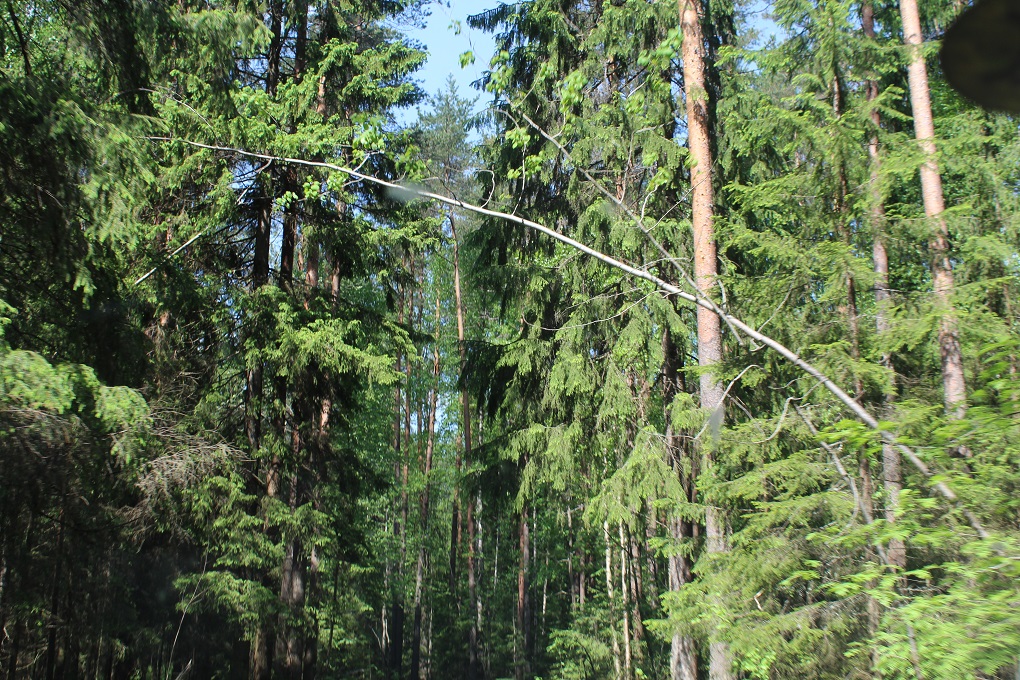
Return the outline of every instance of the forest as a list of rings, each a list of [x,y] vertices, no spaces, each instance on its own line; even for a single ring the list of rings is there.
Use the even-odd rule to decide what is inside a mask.
[[[461,54],[485,74],[471,85],[426,92],[416,77],[429,54],[411,32],[436,8],[426,0],[5,0],[0,9],[0,679],[59,679],[691,680],[788,679],[1012,680],[1020,671],[1020,114],[985,109],[951,87],[938,49],[973,3],[966,0],[496,0],[464,26],[494,36],[496,52]],[[1009,30],[1009,1],[979,0],[1001,8],[994,29]]]

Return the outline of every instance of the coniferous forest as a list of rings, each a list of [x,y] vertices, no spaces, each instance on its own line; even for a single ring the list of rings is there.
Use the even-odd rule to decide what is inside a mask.
[[[968,0],[510,0],[467,19],[468,28],[494,36],[495,54],[463,54],[484,66],[480,81],[427,93],[415,76],[429,55],[409,34],[433,9],[421,0],[6,0],[0,8],[0,678],[118,680],[375,678],[381,680],[1014,679],[1020,671],[1020,115],[983,109],[949,86],[938,50]]]

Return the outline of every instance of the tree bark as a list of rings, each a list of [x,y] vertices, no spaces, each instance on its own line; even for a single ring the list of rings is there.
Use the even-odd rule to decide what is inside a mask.
[[[623,523],[619,522],[618,527],[620,566],[620,585],[622,622],[623,626],[622,635],[624,647],[624,680],[630,680],[633,676],[633,651],[631,635],[630,603],[628,563],[628,552],[626,548],[625,536]]]
[[[256,291],[268,283],[273,203],[274,205],[272,176],[265,184],[257,216],[252,271],[252,290]],[[259,403],[263,390],[263,370],[261,365],[247,370],[247,385],[245,395],[246,417],[246,431],[253,455],[257,453],[261,444],[261,407]],[[271,97],[276,95],[280,77],[280,63],[282,44],[282,2],[276,1],[270,3],[270,24],[271,39],[267,56],[266,91]],[[253,638],[249,671],[251,680],[269,680],[272,672],[272,649],[275,636],[270,622],[264,620]],[[267,471],[266,493],[274,495],[279,486],[278,475],[274,465]]]
[[[700,0],[679,0],[681,22],[683,67],[688,128],[688,145],[691,159],[692,211],[692,224],[694,239],[694,272],[696,285],[704,297],[712,298],[718,275],[714,234],[714,198],[709,108]],[[717,314],[699,305],[697,312],[698,357],[701,368],[700,381],[701,406],[710,416],[710,432],[718,431],[723,419],[723,389],[716,376],[710,369],[722,359],[721,323]],[[710,555],[726,552],[725,521],[722,511],[708,503],[706,507],[706,550]],[[710,680],[728,680],[733,677],[728,647],[723,641],[716,639],[710,643]],[[711,442],[704,453],[705,465],[712,465]]]
[[[430,479],[434,452],[436,419],[438,402],[439,380],[441,366],[439,346],[440,312],[440,298],[438,293],[436,297],[435,313],[433,359],[433,376],[434,385],[431,391],[427,424],[427,440],[423,470],[424,486],[420,497],[421,533],[417,557],[414,605],[414,620],[410,679],[415,680],[421,679],[421,635],[422,613],[422,592],[426,557],[425,546],[429,523],[430,503]]]
[[[672,409],[676,395],[683,391],[682,361],[679,351],[668,328],[663,334],[663,396],[666,425],[665,441],[669,463],[677,475],[685,491],[684,501],[691,501],[694,487],[692,481],[694,470],[690,470],[690,475],[684,472],[683,451],[680,438],[673,427]],[[675,542],[667,559],[668,588],[674,593],[690,580],[690,565],[687,557],[680,551],[682,542],[691,537],[691,526],[673,513],[667,519],[669,536]],[[670,680],[697,680],[697,656],[692,637],[677,631],[672,634],[670,653]]]
[[[922,196],[925,213],[933,229],[929,247],[933,258],[932,265],[933,288],[941,316],[938,333],[942,370],[945,411],[951,418],[960,419],[966,414],[966,387],[962,355],[953,308],[954,278],[951,260],[948,229],[944,216],[944,196],[936,151],[935,134],[926,66],[922,49],[923,44],[917,0],[900,0],[900,11],[904,34],[904,42],[909,48],[908,82],[916,139],[926,158],[920,169]]]
[[[520,512],[518,527],[519,559],[517,604],[516,608],[517,642],[515,646],[515,680],[525,680],[531,677],[529,650],[530,624],[529,599],[529,568],[530,560],[530,529],[528,523],[528,506],[526,502]],[[521,470],[527,466],[527,457],[522,455]]]
[[[616,625],[616,612],[613,580],[612,551],[608,521],[603,521],[603,534],[605,550],[605,574],[608,608],[608,626],[610,630],[615,676],[615,680],[621,680],[623,671],[623,663]]]
[[[454,287],[460,366],[460,372],[462,377],[466,367],[466,342],[464,306],[461,287],[461,271],[459,259],[459,243],[455,218],[451,211],[449,218],[453,249],[454,279]],[[456,465],[458,487],[461,483],[461,460],[465,465],[470,464],[472,447],[472,430],[470,400],[466,385],[461,390],[460,396],[462,416],[463,455],[459,450]],[[458,562],[458,552],[461,536],[460,511],[460,501],[462,489],[458,488],[454,499],[452,523],[450,574],[451,594],[456,592],[456,574]]]
[[[386,662],[387,677],[393,680],[402,678],[404,612],[403,601],[403,578],[406,555],[406,528],[408,511],[407,492],[407,472],[411,441],[410,397],[411,363],[410,357],[404,356],[405,383],[402,396],[399,384],[396,389],[396,401],[395,437],[396,443],[395,482],[400,489],[400,514],[394,525],[394,531],[399,539],[400,555],[397,565],[395,582],[393,587],[389,637],[389,655]],[[413,296],[409,294],[406,283],[401,290],[397,323],[413,325]],[[408,266],[408,258],[404,257],[404,265]],[[403,424],[403,437],[400,429]],[[401,365],[398,358],[398,370]]]
[[[875,132],[869,141],[871,191],[869,216],[873,233],[873,262],[876,279],[874,293],[876,304],[876,330],[880,338],[888,334],[891,329],[889,314],[892,301],[889,280],[889,258],[885,243],[885,232],[886,218],[880,182],[881,156],[877,132],[881,125],[881,119],[878,110],[872,110],[871,117]],[[898,450],[890,442],[883,442],[882,459],[882,473],[885,496],[884,511],[886,522],[890,525],[895,524],[899,495],[902,488],[901,458]],[[895,538],[890,540],[886,550],[889,564],[902,569],[906,566],[905,546],[902,540]],[[881,364],[888,372],[893,382],[884,399],[884,410],[888,416],[891,412],[894,400],[895,375],[892,364],[892,357],[887,353],[882,353]],[[862,27],[866,37],[871,40],[876,39],[873,4],[866,1],[862,8]],[[877,80],[868,80],[867,95],[869,101],[876,99],[879,93]]]

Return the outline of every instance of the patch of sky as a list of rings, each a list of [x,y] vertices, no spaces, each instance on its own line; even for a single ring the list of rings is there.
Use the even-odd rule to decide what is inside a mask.
[[[427,52],[427,61],[417,73],[415,79],[426,94],[432,96],[446,89],[447,78],[452,77],[461,97],[475,99],[475,111],[480,112],[487,104],[489,98],[473,88],[472,84],[482,78],[494,53],[494,40],[492,35],[472,28],[467,23],[467,16],[481,13],[498,5],[500,0],[438,0],[425,6],[415,26],[404,26],[408,40],[418,44]],[[401,123],[410,123],[417,119],[417,111],[409,109],[397,116]],[[428,103],[423,101],[422,108],[428,108]]]

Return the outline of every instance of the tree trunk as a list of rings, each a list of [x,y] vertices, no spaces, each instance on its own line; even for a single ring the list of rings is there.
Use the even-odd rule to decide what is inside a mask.
[[[400,514],[394,525],[394,531],[399,540],[401,554],[397,563],[395,582],[393,586],[389,638],[389,655],[386,663],[388,679],[395,680],[402,678],[404,612],[403,601],[403,578],[406,555],[407,491],[407,472],[411,438],[410,401],[411,357],[404,357],[405,382],[402,396],[399,383],[395,393],[396,402],[395,435],[396,452],[395,467],[395,481],[400,489]],[[413,325],[413,298],[407,290],[407,285],[402,285],[398,313],[398,323]],[[404,257],[404,265],[408,264],[408,258]],[[401,365],[398,358],[398,370]]]
[[[876,279],[874,294],[876,303],[876,330],[880,338],[888,334],[891,328],[889,314],[892,301],[889,280],[889,260],[884,238],[886,221],[883,198],[880,186],[881,159],[877,131],[881,124],[880,113],[875,109],[871,115],[876,132],[869,141],[871,192],[871,204],[869,213],[873,234],[873,260]],[[892,526],[896,521],[899,495],[902,486],[901,460],[899,451],[888,442],[883,442],[882,467],[883,486],[885,494],[884,510],[886,522]],[[901,539],[895,538],[890,540],[886,550],[890,565],[903,569],[906,565],[905,545]],[[867,39],[876,39],[873,5],[867,1],[862,7],[862,26]],[[894,381],[895,376],[890,355],[884,352],[880,361]],[[867,93],[869,101],[873,101],[879,94],[877,81],[869,79]],[[894,400],[894,395],[891,389],[885,396],[885,411],[889,416]]]
[[[459,450],[455,461],[458,488],[453,500],[453,514],[451,526],[451,562],[450,575],[451,593],[456,593],[456,574],[458,562],[458,551],[462,531],[460,519],[461,479],[461,460],[466,465],[470,465],[472,446],[472,430],[470,401],[467,388],[462,386],[461,395],[463,457]],[[449,218],[453,246],[454,286],[460,365],[460,370],[462,377],[466,367],[466,338],[464,318],[464,307],[461,286],[459,255],[459,243],[454,215],[450,213]],[[458,607],[461,600],[457,597]]]
[[[608,521],[603,521],[603,534],[605,550],[605,575],[608,609],[608,619],[607,624],[611,634],[611,641],[615,675],[615,680],[621,680],[623,671],[623,663],[616,625],[616,612],[613,580],[612,557],[612,548]]]
[[[628,579],[630,588],[632,645],[635,668],[639,668],[639,663],[644,657],[644,652],[642,646],[645,635],[641,610],[641,604],[645,601],[641,565],[641,556],[638,541],[634,539],[630,531],[626,531],[626,538],[627,554],[629,558],[628,565]]]
[[[425,543],[428,531],[430,506],[430,480],[435,440],[435,430],[438,401],[439,379],[441,366],[439,346],[440,326],[440,298],[437,293],[435,311],[433,362],[433,376],[434,385],[431,391],[427,427],[427,440],[423,470],[424,486],[420,499],[421,533],[417,558],[414,603],[414,620],[410,679],[415,680],[421,679],[421,635],[422,613],[422,592],[426,557],[425,550]]]
[[[628,561],[628,552],[626,548],[626,543],[623,523],[619,522],[618,527],[620,566],[620,585],[622,622],[623,626],[622,633],[624,658],[624,667],[623,676],[625,680],[630,680],[633,676],[633,653],[631,633]]]
[[[263,191],[265,195],[261,197],[259,209],[256,219],[254,245],[254,256],[251,275],[251,289],[253,293],[268,283],[271,234],[272,206],[272,182],[266,182]],[[261,441],[261,400],[263,388],[263,373],[260,365],[246,369],[246,386],[244,395],[245,417],[245,431],[253,457],[259,450]]]
[[[685,501],[691,501],[693,469],[689,477],[684,471],[681,441],[673,425],[672,411],[675,398],[683,389],[681,368],[682,364],[679,349],[673,341],[668,328],[663,334],[663,396],[666,425],[665,442],[669,461],[685,490]],[[687,557],[680,552],[680,544],[690,538],[691,526],[679,517],[671,515],[667,518],[669,536],[675,542],[667,560],[669,590],[675,592],[690,581],[690,566]],[[692,637],[676,631],[671,638],[670,659],[670,680],[697,680],[697,657]]]
[[[700,0],[679,0],[681,18],[683,69],[688,129],[688,143],[692,165],[691,171],[695,282],[703,295],[710,297],[716,285],[717,269],[713,222],[714,218],[713,164],[704,54],[704,41],[700,20],[701,9]],[[709,369],[720,361],[722,353],[721,321],[714,312],[699,306],[697,312],[698,357],[701,368]],[[710,415],[709,440],[723,422],[723,389],[716,376],[705,369],[700,378],[701,407]],[[726,552],[725,521],[721,509],[706,504],[706,549],[711,555]],[[733,677],[727,644],[717,639],[710,643],[710,680],[728,680]],[[706,466],[711,464],[711,442],[705,452]]]
[[[965,415],[966,387],[962,355],[953,308],[954,280],[950,252],[948,228],[944,216],[944,198],[940,172],[936,153],[935,134],[926,66],[922,49],[923,42],[917,0],[900,0],[900,11],[904,34],[904,41],[909,50],[908,82],[916,139],[925,156],[925,161],[920,170],[922,197],[926,216],[932,226],[933,232],[929,245],[933,260],[932,266],[933,286],[941,317],[938,334],[942,368],[945,410],[951,418],[960,419]]]
[[[478,579],[482,550],[481,513],[481,498],[480,493],[468,503],[466,520],[469,532],[468,573],[468,590],[469,600],[474,610],[474,614],[469,632],[469,649],[468,680],[477,680],[481,672],[481,658],[479,644],[479,637],[482,625],[483,608],[480,591],[478,587]]]
[[[268,283],[273,206],[274,202],[272,176],[265,184],[257,217],[252,272],[252,290],[256,291]],[[247,385],[245,395],[246,417],[246,431],[253,456],[258,453],[261,443],[261,400],[263,389],[263,373],[261,365],[247,370]],[[267,56],[266,91],[271,97],[276,95],[280,79],[283,9],[282,3],[278,0],[270,4],[270,26],[271,38]],[[251,680],[269,680],[272,672],[272,647],[275,634],[270,621],[262,621],[252,642],[249,672]],[[276,468],[272,465],[267,474],[265,493],[275,495],[279,485]]]
[[[529,579],[528,568],[530,561],[530,531],[528,523],[528,505],[525,503],[521,510],[518,524],[519,554],[517,607],[516,605],[517,644],[515,644],[515,680],[525,680],[531,677],[529,651],[530,623],[529,600]],[[523,471],[527,464],[527,456],[522,456],[520,467]]]
[[[285,612],[280,621],[276,655],[279,666],[277,677],[293,680],[301,680],[304,653],[302,623],[306,592],[304,555],[302,543],[296,538],[291,536],[286,538],[284,559],[281,569],[280,599]],[[296,472],[291,478],[288,503],[291,514],[295,513],[303,498],[299,476]],[[300,453],[302,446],[299,428],[296,421],[292,429],[291,453],[295,460]],[[300,411],[294,414],[300,417]]]
[[[54,680],[56,671],[57,651],[57,635],[60,625],[58,612],[63,576],[64,557],[63,553],[66,498],[66,480],[61,484],[60,501],[60,510],[56,521],[57,527],[57,539],[54,557],[53,575],[51,583],[51,590],[50,605],[45,662],[45,680]]]

